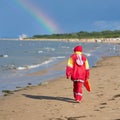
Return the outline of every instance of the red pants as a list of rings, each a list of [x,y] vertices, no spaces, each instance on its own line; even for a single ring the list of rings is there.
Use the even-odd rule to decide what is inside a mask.
[[[82,98],[82,84],[84,83],[76,81],[74,82],[73,83],[73,88],[74,98],[76,101],[80,101]]]

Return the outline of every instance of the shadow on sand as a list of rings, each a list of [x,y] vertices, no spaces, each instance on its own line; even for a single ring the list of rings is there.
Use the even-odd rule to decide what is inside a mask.
[[[67,102],[75,103],[74,99],[63,97],[59,97],[47,96],[43,96],[33,95],[23,94],[23,96],[34,99],[38,99],[43,100],[43,99],[48,100],[55,100]]]

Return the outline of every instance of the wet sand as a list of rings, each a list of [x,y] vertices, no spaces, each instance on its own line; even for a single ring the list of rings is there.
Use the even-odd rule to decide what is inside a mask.
[[[15,92],[12,94],[5,96],[1,96],[0,99],[0,120],[120,120],[120,56],[116,56],[114,57],[107,57],[98,62],[96,66],[91,69],[90,83],[91,83],[92,90],[90,93],[86,91],[84,87],[83,88],[83,100],[79,103],[75,103],[73,99],[72,86],[72,82],[69,80],[65,78],[65,76],[57,78],[51,81],[46,82],[41,85],[28,87],[22,90]],[[65,68],[66,62],[65,60],[61,65],[53,69],[61,69],[61,67]],[[38,72],[33,74],[31,75],[39,75],[43,74]]]

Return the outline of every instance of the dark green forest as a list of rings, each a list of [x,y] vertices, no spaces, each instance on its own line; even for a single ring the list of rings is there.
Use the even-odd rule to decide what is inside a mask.
[[[108,30],[104,30],[106,31],[94,32],[90,32],[82,31],[74,33],[68,33],[60,34],[56,34],[46,35],[48,34],[42,35],[35,35],[32,37],[33,39],[36,38],[34,39],[41,38],[56,39],[72,39],[72,38],[76,39],[91,38],[116,38],[120,37],[120,30],[113,30],[115,31]]]

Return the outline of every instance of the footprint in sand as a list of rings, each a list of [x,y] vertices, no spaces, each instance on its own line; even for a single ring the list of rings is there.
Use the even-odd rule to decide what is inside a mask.
[[[109,98],[109,101],[114,100],[115,100],[115,99],[120,97],[120,94],[116,94],[118,95],[114,95],[110,100]]]
[[[118,94],[116,95],[113,96],[114,99],[120,97],[120,94]]]
[[[98,108],[102,109],[106,108],[107,103],[105,101],[104,103],[100,103],[101,106]]]
[[[80,118],[84,118],[88,116],[80,116],[78,117],[70,117],[66,119],[69,120],[78,120]]]

